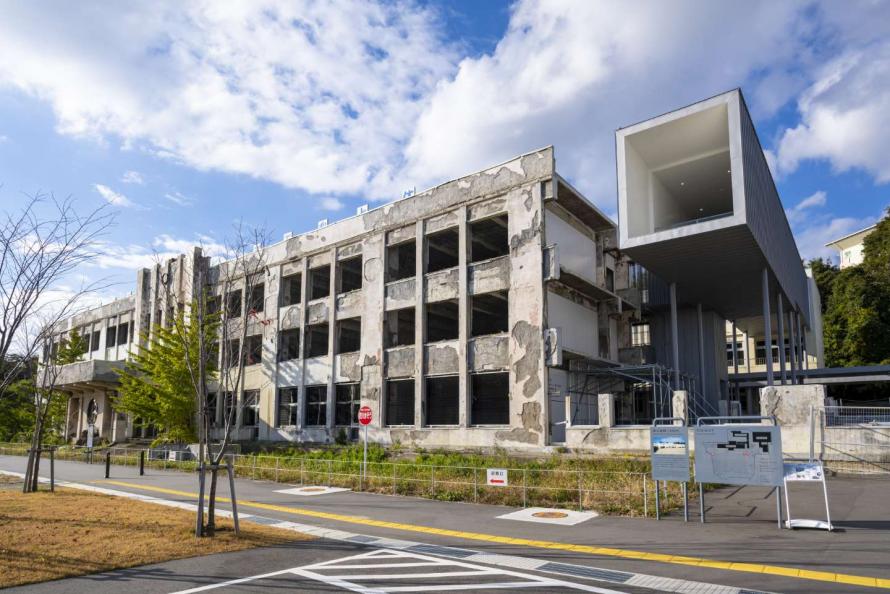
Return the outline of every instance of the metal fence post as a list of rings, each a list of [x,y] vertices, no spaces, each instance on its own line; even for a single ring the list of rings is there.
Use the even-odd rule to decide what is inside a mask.
[[[473,470],[473,481],[474,499],[474,503],[478,503],[478,488],[477,471],[478,469],[474,467]]]
[[[583,511],[582,490],[582,486],[581,471],[576,471],[578,475],[578,485],[579,507],[579,511]]]
[[[435,483],[435,466],[431,466],[431,497],[434,497],[436,488]]]
[[[328,478],[326,487],[327,486],[332,486],[332,460],[328,460]]]
[[[254,455],[253,459],[252,476],[252,480],[256,480],[257,462],[258,457]]]
[[[642,475],[642,479],[644,506],[644,517],[648,517],[648,491],[647,487],[646,474]]]
[[[396,466],[395,463],[392,463],[392,481],[393,495],[396,495],[397,493],[396,470]]]
[[[527,508],[527,469],[523,469],[523,508]]]
[[[304,484],[304,459],[300,458],[300,485],[303,486]]]
[[[279,468],[280,458],[276,457],[275,460],[276,460],[275,471],[275,482],[278,483],[279,481]]]

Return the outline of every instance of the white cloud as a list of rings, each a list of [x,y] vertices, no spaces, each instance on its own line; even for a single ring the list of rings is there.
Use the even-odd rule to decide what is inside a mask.
[[[817,206],[825,206],[827,195],[825,191],[820,190],[809,196],[804,199],[795,206],[794,210],[800,211]]]
[[[217,3],[210,2],[133,4],[47,11],[28,3],[15,4],[0,22],[0,79],[51,104],[60,133],[121,141],[125,147],[143,150],[194,168],[244,174],[322,195],[360,194],[371,198],[396,198],[404,187],[423,188],[545,145],[556,144],[560,171],[603,208],[614,210],[614,129],[737,86],[743,87],[755,118],[771,117],[806,89],[798,106],[802,124],[780,135],[781,147],[765,152],[773,171],[791,171],[802,159],[829,158],[836,168],[863,167],[881,180],[890,179],[890,140],[879,133],[887,128],[890,20],[884,3],[750,2],[679,0],[672,3],[617,0],[591,2],[518,0],[512,7],[508,30],[493,52],[459,60],[458,47],[445,40],[441,16],[426,3],[350,0],[334,3],[294,2]],[[823,70],[820,64],[841,55]]]
[[[814,208],[824,206],[827,200],[827,193],[820,190],[805,198],[791,208],[785,209],[786,215],[790,224],[795,226],[807,220],[810,215],[809,211]]]
[[[181,193],[177,191],[173,191],[164,194],[165,198],[174,203],[181,206],[190,206],[194,203],[194,199]]]
[[[326,197],[321,200],[319,204],[319,208],[323,210],[332,211],[339,211],[344,207],[344,203],[338,199],[334,197]]]
[[[829,242],[871,225],[876,221],[877,217],[856,218],[852,217],[840,217],[811,224],[795,234],[795,238],[802,258],[806,260],[817,258],[829,259],[836,263],[838,259],[838,253],[836,249],[824,246]]]
[[[452,71],[457,56],[445,42],[436,10],[411,2],[269,2],[228,3],[215,2],[131,4],[89,7],[61,5],[51,12],[26,3],[6,10],[0,24],[0,83],[11,84],[52,104],[60,133],[121,140],[125,147],[141,149],[199,169],[240,173],[317,193],[345,192],[395,196],[392,178],[402,159],[401,152],[428,95],[439,80]]]
[[[890,125],[890,41],[850,52],[832,61],[822,68],[816,81],[801,96],[797,106],[803,119],[795,128],[786,130],[780,140],[778,150],[778,164],[782,172],[793,172],[804,159],[827,159],[835,171],[841,172],[856,168],[865,170],[881,183],[890,182],[890,137],[886,132]]]
[[[140,185],[144,184],[144,179],[142,175],[138,171],[130,170],[125,172],[121,178],[121,182],[127,184],[135,184]]]
[[[9,137],[5,135],[1,134],[0,135],[0,144],[7,142],[9,139]]]
[[[541,2],[521,1],[515,5],[507,33],[492,54],[462,61],[454,79],[438,86],[407,150],[409,169],[418,187],[509,158],[518,153],[555,143],[559,168],[597,203],[610,209],[614,195],[614,129],[754,80],[755,72],[777,69],[794,60],[803,45],[797,22],[805,17],[802,7],[789,3],[729,3]]]
[[[99,194],[110,204],[121,207],[132,207],[136,205],[124,195],[113,190],[107,186],[100,184],[94,184],[94,187]]]
[[[97,267],[104,269],[120,269],[134,271],[143,268],[150,268],[159,262],[163,262],[170,258],[174,258],[181,254],[190,253],[194,247],[201,247],[204,255],[216,259],[224,258],[227,251],[224,245],[211,237],[199,234],[191,239],[174,237],[168,234],[160,234],[153,239],[150,247],[138,244],[123,245],[107,242],[101,244],[101,255],[91,263]]]

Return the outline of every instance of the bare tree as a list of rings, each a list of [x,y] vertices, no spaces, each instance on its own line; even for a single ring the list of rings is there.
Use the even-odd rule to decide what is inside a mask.
[[[29,198],[19,213],[6,212],[1,215],[0,228],[0,360],[6,360],[11,348],[18,342],[22,362],[28,360],[37,353],[33,350],[41,346],[35,341],[21,341],[20,332],[28,319],[43,314],[45,308],[59,306],[47,298],[65,277],[79,266],[94,259],[98,254],[98,241],[113,222],[115,216],[104,206],[82,215],[78,213],[71,197],[59,201],[52,196],[38,194]],[[0,377],[0,399],[9,382],[19,370],[13,366]]]
[[[211,477],[208,498],[207,534],[212,536],[215,529],[216,492],[219,467],[231,442],[232,432],[238,418],[238,409],[242,406],[244,371],[246,360],[245,345],[249,329],[257,320],[253,305],[254,293],[258,285],[263,283],[267,267],[265,250],[271,237],[266,227],[255,227],[247,230],[239,222],[231,241],[227,242],[227,260],[220,264],[218,284],[221,301],[219,350],[221,359],[218,394],[222,395],[223,413],[222,432],[218,442],[211,447],[210,421],[206,406],[206,392],[200,422],[200,429],[204,436],[202,441],[208,445],[208,457],[210,461]],[[241,289],[241,312],[230,302],[229,294],[237,292],[239,285]]]
[[[209,463],[210,473],[206,527],[203,522],[203,502],[199,503],[195,534],[212,536],[214,532],[218,472],[230,443],[238,418],[246,357],[245,346],[248,331],[254,323],[251,299],[258,284],[263,282],[266,269],[265,247],[271,238],[265,227],[246,229],[240,222],[235,228],[232,239],[227,241],[224,261],[214,267],[209,267],[209,258],[195,262],[192,277],[192,301],[187,311],[189,318],[188,323],[173,324],[174,335],[181,341],[195,401],[198,420],[198,461],[202,481],[205,462]],[[220,363],[218,376],[217,405],[222,401],[223,411],[222,427],[215,444],[208,400],[208,391],[216,356]],[[176,298],[168,288],[167,303]],[[197,332],[197,349],[193,348],[194,332]]]
[[[113,222],[115,216],[104,206],[81,215],[75,208],[73,199],[56,200],[53,196],[38,194],[29,198],[18,213],[4,212],[0,224],[0,359],[5,361],[12,348],[18,349],[19,365],[9,366],[0,378],[0,399],[11,380],[21,371],[19,367],[34,359],[39,349],[51,343],[58,322],[75,308],[83,295],[95,287],[82,288],[60,299],[51,299],[52,295],[69,273],[98,256],[99,240]],[[61,366],[59,362],[45,358],[42,368],[35,376],[34,397],[35,421],[27,467],[25,491],[36,489],[40,450],[42,445],[46,420]]]
[[[65,342],[59,331],[60,322],[83,309],[80,303],[85,295],[109,286],[95,283],[79,290],[56,302],[48,302],[55,307],[44,307],[39,314],[33,314],[20,327],[20,333],[24,334],[23,342],[27,344],[26,350],[33,352],[43,346],[45,355],[37,365],[36,373],[32,374],[33,388],[34,424],[28,456],[23,490],[25,493],[37,491],[40,458],[47,425],[47,418],[55,398],[60,397],[56,388],[64,366],[79,360],[86,351],[86,347]],[[56,348],[50,347],[58,337]]]

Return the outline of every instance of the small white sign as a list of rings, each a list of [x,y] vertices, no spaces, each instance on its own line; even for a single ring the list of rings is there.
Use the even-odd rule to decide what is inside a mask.
[[[817,462],[803,462],[787,463],[784,464],[785,481],[822,481],[824,477],[824,472],[821,463]]]
[[[505,469],[491,469],[487,469],[487,484],[490,486],[508,486],[508,471]]]
[[[168,460],[171,461],[176,461],[176,452],[171,450],[172,451],[168,451]]]
[[[90,424],[89,423],[88,428],[86,446],[88,449],[92,449],[93,447],[94,425]]]

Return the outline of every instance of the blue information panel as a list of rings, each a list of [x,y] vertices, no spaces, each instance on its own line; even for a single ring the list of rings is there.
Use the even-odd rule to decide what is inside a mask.
[[[689,461],[688,434],[686,426],[662,425],[654,425],[650,431],[650,444],[652,475],[653,480],[685,482],[690,480]]]

